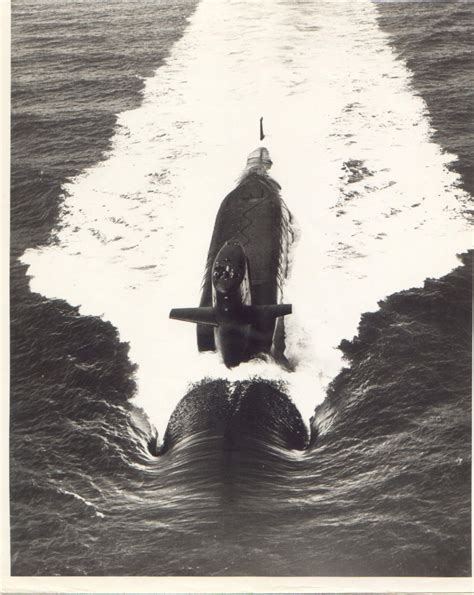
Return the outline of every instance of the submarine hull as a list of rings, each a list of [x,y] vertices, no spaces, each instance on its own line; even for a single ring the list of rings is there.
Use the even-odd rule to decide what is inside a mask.
[[[280,195],[280,185],[265,173],[251,171],[244,175],[235,189],[226,196],[221,205],[217,214],[208,254],[200,303],[200,307],[209,307],[213,305],[212,267],[221,248],[226,242],[234,242],[243,246],[249,265],[249,282],[252,305],[259,306],[278,304],[282,296],[282,284],[287,272],[287,252],[290,235],[290,214]],[[240,357],[244,361],[259,353],[269,353],[272,349],[276,320],[275,316],[262,314],[252,325],[252,332],[249,336],[246,346],[246,352]],[[218,331],[207,325],[197,324],[197,342],[199,351],[216,351],[216,335]]]
[[[218,351],[227,367],[233,367],[262,353],[272,353],[279,361],[287,363],[284,357],[284,330],[282,317],[292,312],[291,304],[281,304],[283,282],[286,277],[288,264],[287,253],[290,236],[290,214],[280,195],[280,185],[267,174],[267,169],[272,165],[267,149],[262,147],[251,153],[247,161],[247,166],[236,188],[225,197],[218,211],[208,253],[199,308],[173,308],[170,313],[170,318],[196,323],[198,351]]]

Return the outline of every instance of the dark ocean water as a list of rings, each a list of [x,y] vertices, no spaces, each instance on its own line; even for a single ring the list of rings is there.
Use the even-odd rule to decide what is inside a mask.
[[[331,384],[326,400],[316,408],[309,448],[303,450],[307,436],[298,414],[278,385],[258,380],[231,385],[225,381],[202,382],[187,395],[171,419],[163,456],[153,457],[154,431],[145,413],[134,405],[134,366],[114,327],[98,318],[81,315],[69,304],[30,293],[26,268],[17,261],[26,249],[54,241],[63,185],[86,168],[107,156],[118,113],[140,104],[143,80],[161,65],[194,9],[194,2],[53,2],[21,2],[12,3],[11,384],[11,558],[13,575],[261,575],[280,576],[309,575],[466,576],[471,574],[471,392],[470,381],[471,255],[463,255],[456,270],[441,279],[428,279],[423,288],[407,289],[382,300],[379,311],[362,316],[358,337],[340,344],[348,366]],[[378,6],[380,26],[389,33],[392,45],[414,74],[413,89],[425,99],[438,144],[459,156],[454,164],[468,193],[473,194],[472,65],[471,39],[474,10],[470,3],[383,4]]]

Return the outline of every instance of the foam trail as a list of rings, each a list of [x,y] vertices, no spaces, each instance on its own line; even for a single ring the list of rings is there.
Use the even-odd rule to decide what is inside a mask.
[[[443,275],[457,265],[455,254],[471,245],[468,228],[462,213],[464,197],[455,174],[445,167],[452,158],[433,143],[425,103],[410,89],[410,73],[393,52],[376,24],[376,9],[370,2],[338,3],[245,0],[237,1],[202,0],[168,61],[146,83],[142,106],[121,114],[109,159],[86,171],[65,188],[65,199],[55,244],[28,251],[23,258],[30,266],[32,290],[79,305],[82,313],[101,316],[117,326],[122,340],[130,342],[130,358],[139,365],[137,403],[144,408],[162,435],[172,411],[190,383],[206,376],[239,379],[254,375],[287,380],[291,395],[307,420],[324,396],[327,384],[341,368],[341,355],[335,348],[341,339],[354,336],[361,313],[375,309],[378,300],[397,290],[422,284],[425,277]],[[295,217],[299,240],[292,249],[292,270],[284,300],[293,303],[295,313],[287,318],[288,354],[297,371],[290,375],[270,362],[255,361],[228,372],[215,354],[197,354],[194,326],[167,320],[170,308],[197,304],[206,255],[218,206],[244,166],[247,154],[258,145],[258,121],[265,116],[265,142],[275,163],[272,174],[282,185],[284,199]]]

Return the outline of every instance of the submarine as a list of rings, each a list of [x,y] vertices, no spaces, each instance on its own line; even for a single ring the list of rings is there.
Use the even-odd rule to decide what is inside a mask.
[[[217,214],[207,258],[200,302],[198,307],[172,309],[169,315],[171,319],[197,323],[197,347],[200,352],[218,351],[226,367],[231,368],[262,354],[272,354],[277,359],[284,360],[284,332],[283,317],[293,312],[291,304],[282,304],[283,284],[288,268],[288,258],[287,253],[291,238],[291,216],[280,194],[281,186],[267,173],[272,164],[268,149],[260,146],[248,156],[246,167],[235,188],[223,200]]]

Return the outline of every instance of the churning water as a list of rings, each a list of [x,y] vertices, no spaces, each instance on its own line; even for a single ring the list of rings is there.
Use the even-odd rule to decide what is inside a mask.
[[[472,188],[470,157],[474,148],[469,121],[472,5],[464,3],[376,4],[369,2],[270,1],[76,2],[12,2],[12,278],[11,512],[13,573],[43,575],[467,575],[470,571],[470,279],[467,255],[462,266],[455,256],[471,246],[467,219]],[[258,120],[262,116],[275,177],[293,217],[294,240],[284,298],[295,310],[286,323],[287,355],[296,371],[289,373],[270,360],[255,360],[229,372],[214,354],[197,354],[193,326],[168,320],[169,308],[196,305],[216,211],[242,171],[248,153],[258,146]],[[162,457],[152,457],[147,446],[157,427],[160,441],[173,411],[186,393],[212,421],[228,403],[273,405],[289,395],[313,434],[312,446],[303,453],[287,450],[263,433],[261,446],[240,444],[238,432],[232,449],[205,431],[190,432]],[[248,424],[266,429],[263,407],[261,427],[250,414]],[[278,408],[275,416],[284,425],[288,421]]]

